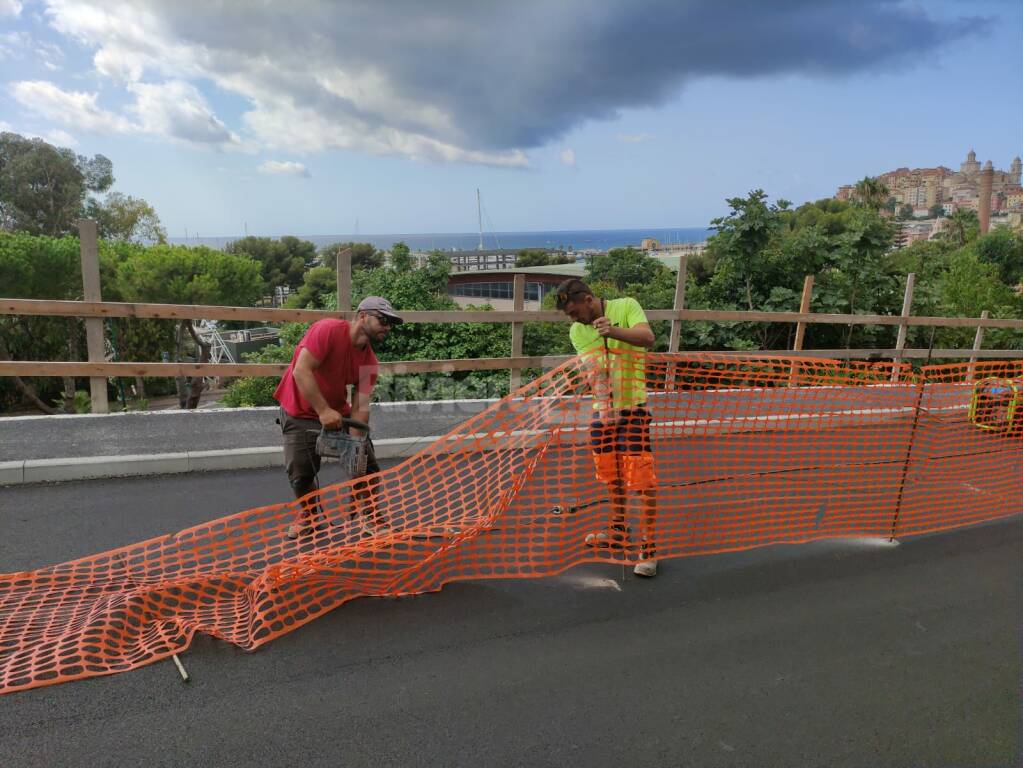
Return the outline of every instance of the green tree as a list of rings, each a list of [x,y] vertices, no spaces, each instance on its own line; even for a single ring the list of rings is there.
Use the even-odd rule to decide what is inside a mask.
[[[944,207],[942,203],[939,202],[934,204],[928,208],[928,216],[931,218],[942,218],[944,215]]]
[[[604,281],[611,283],[622,289],[630,285],[650,283],[667,268],[663,263],[632,247],[610,249],[606,254],[596,254],[589,261],[586,271],[587,281],[593,283]]]
[[[853,199],[859,204],[873,211],[878,211],[886,205],[891,193],[885,184],[875,177],[865,177],[856,183],[853,192]]]
[[[1002,282],[1010,286],[1017,286],[1023,279],[1023,233],[1013,231],[1006,227],[999,227],[986,234],[980,236],[969,245],[980,262],[995,265]]]
[[[337,281],[336,268],[321,266],[311,268],[305,273],[302,286],[297,291],[288,296],[284,306],[291,308],[309,308],[316,309],[325,307],[326,297],[330,294],[335,294],[336,303]]]
[[[913,208],[910,204],[905,204],[900,206],[897,213],[897,218],[900,220],[908,220],[913,218]]]
[[[1010,287],[1000,279],[997,265],[980,261],[975,253],[968,247],[957,251],[950,256],[948,268],[938,277],[937,286],[939,304],[945,314],[950,316],[977,317],[985,310],[989,311],[992,317],[1015,317],[1020,313],[1019,299]],[[974,334],[974,328],[943,328],[936,331],[936,343],[942,346],[967,347],[971,344]],[[1012,330],[1004,329],[988,329],[985,335],[985,344],[994,347],[1013,346]]]
[[[728,216],[713,219],[711,225],[716,231],[715,242],[721,255],[718,265],[718,273],[723,269],[734,275],[735,280],[741,284],[747,310],[751,311],[755,308],[754,285],[759,273],[765,269],[768,252],[768,246],[784,224],[780,212],[787,210],[789,205],[787,201],[782,200],[775,204],[768,204],[766,195],[762,189],[755,189],[744,198],[731,198],[726,201],[732,210]]]
[[[336,243],[326,246],[320,250],[321,265],[336,271],[338,253],[345,249],[350,250],[351,267],[353,271],[357,269],[374,269],[383,266],[385,256],[370,243],[363,243],[347,242],[345,243]]]
[[[865,208],[855,212],[846,231],[833,239],[833,248],[828,261],[819,278],[814,300],[820,311],[851,314],[864,313],[891,313],[900,294],[897,277],[887,269],[886,255],[892,245],[893,232],[891,225],[874,211]],[[842,346],[850,348],[855,340],[859,344],[874,345],[878,334],[886,332],[880,328],[849,325],[846,330]],[[835,332],[813,328],[818,337]]]
[[[299,287],[303,281],[305,271],[312,265],[316,255],[315,244],[292,236],[285,236],[277,240],[270,238],[249,236],[229,243],[224,250],[229,254],[244,255],[259,262],[261,275],[268,290],[272,291],[279,286],[287,286],[293,289]]]
[[[951,244],[956,248],[960,248],[975,239],[979,234],[979,220],[976,212],[968,208],[959,208],[946,218],[939,236]]]
[[[411,256],[411,249],[403,241],[393,244],[390,255],[390,263],[393,270],[399,272],[404,272],[412,270],[413,266],[413,262]]]
[[[70,149],[56,147],[40,139],[28,139],[15,133],[3,132],[0,136],[0,228],[32,234],[59,236],[73,232],[76,220],[82,216],[87,195],[91,192],[105,192],[114,183],[110,159],[98,154],[90,158],[76,154]]]
[[[13,298],[74,300],[82,297],[81,275],[78,239],[68,236],[59,239],[0,231],[0,295]],[[0,360],[42,360],[81,359],[78,354],[83,336],[81,323],[78,319],[3,315],[0,319]],[[59,393],[55,378],[0,378],[0,396],[4,405],[9,407],[22,398],[44,413],[55,413],[56,409],[49,404]],[[73,380],[65,380],[65,410],[73,403],[75,387]]]
[[[517,253],[515,267],[545,266],[561,264],[573,263],[574,259],[566,254],[554,253],[549,252],[543,249],[522,249]]]
[[[128,196],[118,192],[110,192],[103,202],[91,198],[86,206],[86,216],[96,221],[100,237],[105,239],[131,241],[143,241],[157,243],[166,243],[166,232],[152,206],[143,199]]]
[[[259,263],[242,254],[231,254],[203,247],[191,248],[183,246],[158,245],[127,254],[116,266],[116,281],[118,290],[124,300],[131,301],[179,304],[250,305],[261,296],[264,288]],[[195,330],[191,320],[187,319],[179,322],[175,336],[175,359],[180,361],[184,345],[184,333],[189,335],[197,350],[197,362],[209,362],[210,347]],[[189,383],[187,397],[183,390],[178,392],[184,407],[197,409],[204,386],[203,377],[195,376]]]

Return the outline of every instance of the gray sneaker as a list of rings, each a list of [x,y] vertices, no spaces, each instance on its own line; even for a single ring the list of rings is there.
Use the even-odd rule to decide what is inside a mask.
[[[634,574],[641,577],[650,578],[656,576],[657,572],[658,561],[655,559],[649,559],[643,558],[634,568]]]

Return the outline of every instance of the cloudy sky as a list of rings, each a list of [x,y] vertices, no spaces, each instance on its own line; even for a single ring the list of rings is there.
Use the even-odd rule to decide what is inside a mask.
[[[702,226],[725,209],[724,199],[757,188],[799,202],[832,194],[837,185],[899,166],[958,165],[969,148],[1003,168],[1023,147],[1023,4],[1011,0],[907,2],[870,0],[377,0],[271,3],[138,0],[118,3],[83,0],[0,0],[0,127],[112,159],[120,192],[143,197],[154,205],[172,235],[298,234],[456,232],[476,229],[475,188],[481,188],[489,230]]]

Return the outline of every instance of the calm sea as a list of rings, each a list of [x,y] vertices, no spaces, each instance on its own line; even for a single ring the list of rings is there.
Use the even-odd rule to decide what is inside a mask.
[[[702,242],[714,231],[698,227],[608,230],[585,230],[484,233],[484,247],[490,249],[554,248],[572,250],[606,250],[630,245],[638,246],[644,238],[655,238],[663,244],[674,243]],[[396,242],[405,242],[413,251],[442,250],[474,250],[479,244],[479,233],[437,233],[433,234],[370,234],[296,235],[302,239],[313,242],[318,247],[338,242],[368,242],[381,249],[388,249]],[[242,235],[219,237],[168,238],[175,244],[203,245],[221,249],[229,242],[240,239]]]

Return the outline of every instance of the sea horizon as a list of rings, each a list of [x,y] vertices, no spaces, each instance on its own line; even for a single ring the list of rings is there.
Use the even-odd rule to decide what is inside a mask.
[[[488,250],[503,249],[516,250],[528,248],[544,248],[579,251],[586,250],[606,251],[614,247],[639,246],[643,238],[655,238],[663,244],[676,243],[699,243],[715,232],[704,227],[683,227],[653,228],[496,232],[483,232],[484,248]],[[318,248],[338,242],[366,242],[384,251],[398,242],[404,242],[414,251],[470,251],[478,248],[480,237],[478,232],[449,233],[342,234],[332,235],[292,235],[299,238],[314,243]],[[243,234],[227,236],[207,237],[198,236],[167,238],[171,244],[201,245],[222,250],[228,243],[244,238]],[[284,235],[257,235],[277,239]]]

